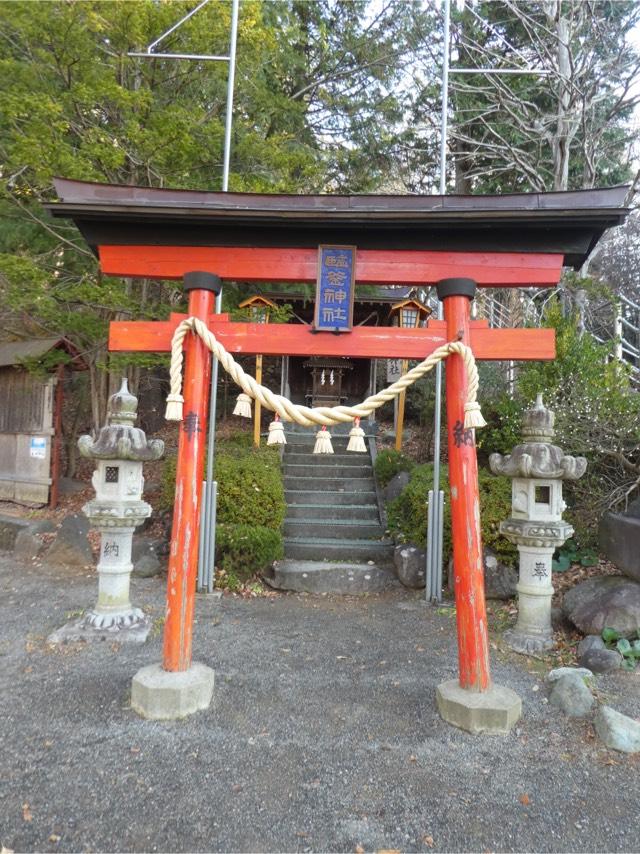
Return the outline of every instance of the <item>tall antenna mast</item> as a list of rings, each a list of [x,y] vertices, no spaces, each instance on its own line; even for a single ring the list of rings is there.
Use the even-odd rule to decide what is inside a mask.
[[[198,589],[203,592],[213,592],[215,577],[215,557],[217,484],[214,478],[215,433],[216,423],[218,368],[218,360],[212,356],[211,381],[208,432],[206,479],[203,483],[198,570]],[[222,191],[228,192],[229,179],[234,90],[239,6],[239,0],[232,0],[231,25],[229,49],[228,55],[168,53],[155,52],[156,47],[207,4],[210,0],[202,0],[199,4],[148,46],[146,52],[131,52],[127,55],[147,59],[189,60],[222,62],[228,62],[228,73],[223,158]],[[222,306],[222,292],[216,295],[215,312],[220,314]]]

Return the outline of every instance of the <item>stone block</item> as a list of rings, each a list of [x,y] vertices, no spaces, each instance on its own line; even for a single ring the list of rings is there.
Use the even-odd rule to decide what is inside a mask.
[[[520,697],[509,688],[495,685],[485,692],[477,692],[461,688],[457,679],[445,682],[439,685],[436,691],[437,706],[441,716],[446,722],[473,734],[485,733],[490,734],[505,734],[509,732],[522,715],[522,703]]]
[[[640,753],[640,723],[622,714],[607,706],[601,706],[598,711],[594,723],[597,734],[606,746],[621,752],[630,753]]]
[[[205,665],[193,662],[188,670],[173,672],[164,670],[161,664],[155,664],[143,667],[132,679],[131,706],[142,717],[153,720],[169,720],[183,718],[209,706],[213,695],[214,683],[214,671]]]

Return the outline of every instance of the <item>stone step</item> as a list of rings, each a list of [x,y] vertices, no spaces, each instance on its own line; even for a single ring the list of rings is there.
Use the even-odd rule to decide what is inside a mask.
[[[384,536],[384,530],[379,522],[371,522],[366,520],[336,519],[287,518],[284,523],[284,535],[304,539],[320,538],[330,536],[339,538],[343,540],[364,540],[368,539],[379,540]]]
[[[284,483],[285,490],[302,490],[317,491],[321,489],[334,492],[344,491],[351,492],[375,492],[374,482],[371,476],[365,477],[332,477],[292,476],[285,474]]]
[[[288,507],[307,504],[344,507],[353,504],[357,505],[366,504],[377,505],[375,488],[355,490],[318,490],[320,482],[314,481],[315,486],[314,490],[306,489],[287,488],[285,492],[285,499]]]
[[[340,505],[328,503],[324,504],[314,503],[300,503],[296,504],[287,502],[286,519],[310,519],[315,521],[343,519],[354,520],[367,520],[374,523],[379,523],[379,510],[374,497],[371,503],[348,504]]]
[[[292,451],[284,453],[283,464],[302,464],[318,466],[328,463],[334,464],[357,465],[368,465],[371,469],[371,462],[369,454],[352,452],[346,453],[335,453],[331,455]]]
[[[286,559],[277,562],[273,570],[265,579],[269,585],[278,589],[309,593],[331,593],[341,595],[360,595],[379,592],[398,583],[391,571],[387,568],[376,564],[340,562],[333,563],[320,561]]]
[[[343,465],[339,463],[325,463],[321,465],[293,464],[284,463],[282,471],[285,477],[290,477],[305,476],[312,477],[322,480],[326,478],[344,477],[357,478],[373,478],[373,473],[370,466],[354,465]]]
[[[310,442],[312,437],[315,439],[315,433],[321,428],[320,426],[310,427],[305,427],[292,422],[287,422],[285,425],[285,434],[288,441],[290,437],[294,440],[299,440]],[[342,437],[348,440],[348,436],[354,425],[353,422],[344,422],[327,427],[332,437]],[[370,436],[375,436],[378,430],[376,423],[370,423],[364,418],[360,423],[360,427],[365,431],[365,435]]]
[[[290,559],[297,559],[318,561],[346,561],[350,563],[364,563],[370,560],[379,565],[391,564],[393,557],[393,544],[387,541],[365,540],[351,540],[347,541],[331,538],[308,538],[286,537],[284,541],[285,558]]]

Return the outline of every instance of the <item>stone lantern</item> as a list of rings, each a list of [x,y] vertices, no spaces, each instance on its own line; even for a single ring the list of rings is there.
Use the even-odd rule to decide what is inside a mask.
[[[512,517],[500,524],[500,532],[517,546],[519,552],[518,617],[515,627],[505,633],[505,638],[514,651],[525,653],[539,652],[553,647],[553,636],[551,623],[552,577],[552,558],[554,553],[573,533],[573,528],[561,518],[566,505],[562,497],[562,479],[576,480],[584,474],[587,464],[586,458],[565,456],[561,448],[551,443],[554,435],[554,413],[543,406],[542,395],[538,395],[535,406],[523,413],[523,443],[516,446],[510,455],[492,454],[489,461],[492,473],[512,477]]]
[[[137,414],[137,398],[128,391],[127,379],[123,379],[120,390],[109,399],[108,424],[102,428],[96,441],[87,435],[80,437],[78,447],[82,456],[98,461],[91,481],[97,496],[82,508],[94,528],[101,532],[100,555],[98,566],[99,582],[98,599],[94,608],[80,621],[87,637],[93,629],[99,633],[117,634],[119,640],[145,640],[149,630],[149,620],[140,609],[132,606],[129,598],[132,538],[134,531],[152,512],[151,506],[142,500],[144,481],[142,472],[143,462],[159,459],[165,450],[162,440],[147,440],[145,432],[134,426]]]

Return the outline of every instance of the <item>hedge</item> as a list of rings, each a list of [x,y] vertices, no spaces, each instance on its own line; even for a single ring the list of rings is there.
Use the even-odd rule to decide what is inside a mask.
[[[401,494],[389,503],[387,510],[389,528],[398,542],[410,542],[422,547],[426,546],[428,492],[433,486],[433,464],[425,464],[413,468],[409,482]],[[479,469],[480,507],[483,544],[492,550],[502,562],[514,565],[517,560],[517,548],[499,533],[499,523],[511,516],[511,479],[504,477],[497,477],[484,469]],[[446,564],[452,552],[450,505],[447,466],[442,466],[440,484],[445,493],[443,558]]]

